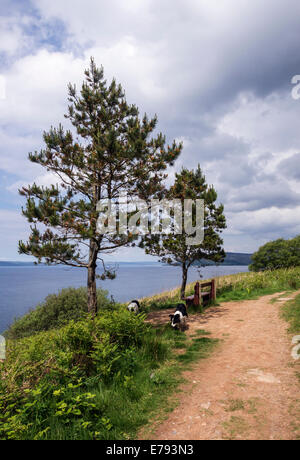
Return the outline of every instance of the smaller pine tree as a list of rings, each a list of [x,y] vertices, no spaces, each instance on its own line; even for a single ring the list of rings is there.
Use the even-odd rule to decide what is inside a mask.
[[[216,263],[221,263],[225,257],[225,253],[222,247],[223,243],[220,234],[226,227],[226,222],[223,205],[216,204],[217,200],[217,193],[213,186],[208,185],[199,165],[196,170],[190,170],[183,168],[180,173],[176,174],[174,183],[167,192],[166,197],[170,200],[180,200],[183,208],[185,199],[197,200],[198,199],[204,200],[204,239],[200,244],[192,245],[187,244],[187,239],[189,236],[183,227],[182,234],[177,235],[175,232],[165,235],[155,235],[145,236],[140,246],[145,248],[145,252],[148,254],[159,256],[161,261],[173,265],[180,265],[182,268],[181,299],[185,297],[185,293],[189,268],[193,265],[201,267],[203,259],[212,261]],[[196,224],[195,219],[195,212],[193,212],[193,227]]]

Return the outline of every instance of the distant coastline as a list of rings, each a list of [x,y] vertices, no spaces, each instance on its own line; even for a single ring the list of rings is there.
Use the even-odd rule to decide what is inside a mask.
[[[20,267],[29,266],[33,266],[35,265],[34,262],[27,262],[9,261],[0,261],[0,267],[9,267],[22,266]]]
[[[241,253],[227,252],[226,255],[224,262],[219,265],[232,266],[249,266],[252,262],[251,258],[253,254],[245,253]],[[214,265],[216,265],[212,262],[208,261],[203,261],[204,264],[209,266]]]
[[[225,260],[221,265],[232,266],[248,266],[251,262],[251,258],[252,254],[244,253],[239,253],[227,252]],[[35,266],[35,262],[11,261],[0,261],[0,267],[16,267]],[[130,261],[119,262],[107,261],[107,264],[156,264],[158,261],[136,261],[128,262]],[[203,264],[209,266],[214,266],[215,264],[209,261],[202,261]]]

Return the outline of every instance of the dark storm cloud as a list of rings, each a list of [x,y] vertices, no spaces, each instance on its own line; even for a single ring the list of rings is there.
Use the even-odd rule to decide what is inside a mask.
[[[292,191],[289,187],[287,183],[282,183],[278,182],[273,184],[262,183],[258,184],[253,183],[248,187],[236,190],[229,195],[231,203],[229,202],[232,211],[253,211],[263,209],[267,209],[271,207],[275,207],[280,209],[285,208],[296,208],[300,202],[300,194]]]
[[[288,91],[291,77],[299,72],[300,64],[300,55],[299,51],[300,33],[299,21],[300,15],[300,5],[298,1],[290,0],[285,2],[269,0],[264,2],[238,2],[228,2],[233,8],[222,17],[216,8],[213,22],[205,8],[197,7],[196,2],[188,2],[183,7],[183,2],[174,2],[172,15],[165,3],[155,24],[158,37],[167,37],[168,45],[162,51],[162,58],[171,63],[173,68],[178,70],[170,75],[169,67],[159,76],[164,84],[182,88],[177,96],[183,103],[181,109],[186,108],[189,113],[198,113],[202,110],[209,111],[215,110],[219,106],[230,104],[240,91],[252,91],[259,97],[265,97],[274,91],[283,90]]]

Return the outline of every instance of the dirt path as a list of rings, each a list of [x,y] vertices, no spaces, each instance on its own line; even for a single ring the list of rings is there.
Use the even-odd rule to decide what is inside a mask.
[[[280,294],[262,297],[258,300],[226,303],[218,307],[212,307],[206,314],[191,317],[188,334],[192,334],[198,329],[204,329],[212,333],[211,338],[219,338],[222,342],[211,357],[196,364],[192,371],[185,372],[184,376],[191,383],[183,386],[179,398],[179,405],[169,416],[167,420],[157,427],[150,439],[161,440],[253,439],[257,440],[300,439],[300,385],[295,372],[299,362],[295,362],[290,355],[292,347],[287,331],[288,324],[278,316],[281,302],[270,303],[271,299],[278,298]],[[154,322],[166,322],[169,312],[158,312],[149,319]]]

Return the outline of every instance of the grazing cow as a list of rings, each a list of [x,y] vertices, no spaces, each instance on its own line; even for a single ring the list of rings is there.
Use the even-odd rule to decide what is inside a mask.
[[[140,305],[138,301],[136,300],[132,300],[130,304],[127,307],[128,311],[133,312],[136,314],[138,314],[140,310]]]
[[[186,328],[186,321],[188,317],[186,306],[183,304],[178,304],[175,312],[173,315],[169,315],[171,321],[171,325],[174,329],[178,329],[183,330]]]

